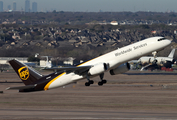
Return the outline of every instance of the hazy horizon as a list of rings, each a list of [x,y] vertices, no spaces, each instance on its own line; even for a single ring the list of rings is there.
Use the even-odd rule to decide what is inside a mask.
[[[30,0],[30,6],[32,9],[32,2],[37,2],[38,4],[38,10],[39,12],[44,11],[42,12],[55,10],[60,11],[66,11],[85,12],[97,12],[101,10],[101,11],[105,12],[110,11],[114,12],[129,11],[133,12],[142,11],[164,12],[171,11],[177,12],[177,0],[150,0],[146,1],[140,0]],[[13,3],[15,1],[17,4],[17,10],[21,10],[23,7],[23,11],[25,7],[25,0],[4,0],[0,0],[1,1],[3,1],[4,5],[4,10],[7,10],[7,6],[10,5],[12,9]]]

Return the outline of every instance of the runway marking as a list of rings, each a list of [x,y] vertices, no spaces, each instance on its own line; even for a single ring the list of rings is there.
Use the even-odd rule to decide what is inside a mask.
[[[55,120],[56,119],[61,120],[59,119],[66,120],[84,120],[82,119],[87,120],[177,120],[175,119],[169,119],[155,118],[86,118],[82,117],[84,118],[51,118]]]

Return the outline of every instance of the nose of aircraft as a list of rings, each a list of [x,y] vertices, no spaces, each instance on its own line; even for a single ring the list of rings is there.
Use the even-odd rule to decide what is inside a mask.
[[[172,41],[168,39],[167,38],[167,43],[168,45],[171,44]]]
[[[168,39],[166,39],[165,42],[165,46],[166,46],[170,45],[172,41]]]

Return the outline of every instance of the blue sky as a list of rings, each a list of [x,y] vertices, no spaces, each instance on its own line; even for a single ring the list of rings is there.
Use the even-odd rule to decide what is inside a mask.
[[[38,3],[38,11],[54,10],[55,9],[58,11],[79,11],[98,12],[99,10],[106,11],[114,11],[118,12],[123,11],[130,11],[134,12],[139,11],[152,11],[161,12],[172,11],[170,10],[177,12],[177,0],[30,0],[31,4],[35,1],[36,2]],[[5,0],[0,0],[4,2],[4,9],[6,10],[8,5],[11,5],[12,7],[13,1],[15,1],[17,4],[17,10],[20,10],[22,7],[24,10],[25,0]]]

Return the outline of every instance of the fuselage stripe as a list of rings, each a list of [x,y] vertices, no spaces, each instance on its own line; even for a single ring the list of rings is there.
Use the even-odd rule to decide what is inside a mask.
[[[44,88],[45,91],[48,90],[50,85],[57,79],[66,73],[67,72],[65,72],[61,74],[56,77],[47,83],[45,87]]]

